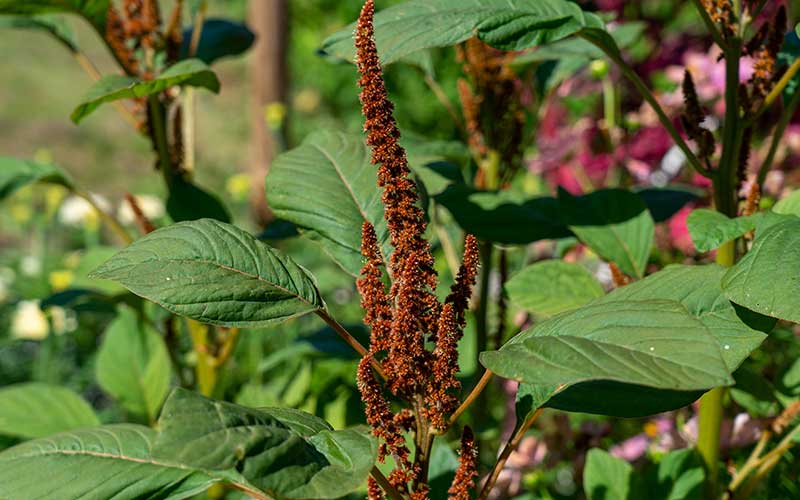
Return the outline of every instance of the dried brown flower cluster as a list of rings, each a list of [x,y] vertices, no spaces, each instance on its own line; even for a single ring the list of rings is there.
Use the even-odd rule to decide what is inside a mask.
[[[753,105],[760,105],[774,85],[776,74],[776,60],[782,44],[787,26],[787,16],[785,7],[781,6],[773,22],[764,23],[748,44],[745,51],[752,56],[754,60],[753,66],[754,72],[750,81],[751,89],[750,100]]]
[[[385,85],[375,43],[373,26],[374,6],[372,0],[367,0],[360,15],[356,33],[357,63],[367,143],[372,149],[372,162],[378,166],[378,185],[383,188],[382,199],[393,252],[388,264],[372,225],[366,222],[362,229],[362,253],[365,259],[358,285],[365,322],[371,329],[370,354],[359,364],[358,383],[366,409],[367,420],[376,436],[382,440],[378,459],[392,458],[397,466],[387,479],[399,493],[418,500],[427,498],[428,490],[419,458],[435,433],[447,429],[447,417],[458,408],[460,384],[458,380],[457,346],[465,325],[465,313],[476,277],[478,261],[477,241],[471,235],[466,238],[464,259],[449,296],[441,303],[436,295],[438,281],[430,245],[424,237],[426,226],[415,183],[411,178],[405,151],[398,143],[399,132]],[[407,431],[414,431],[417,451],[413,462],[403,434]],[[389,394],[408,404],[409,408],[393,412],[388,398]],[[386,379],[383,387],[372,370],[373,359],[378,361]],[[376,483],[370,486],[370,498],[380,498]],[[436,343],[433,351],[426,348],[427,343]]]
[[[151,70],[147,69],[145,64],[138,60],[136,50],[140,48],[151,50],[162,48],[166,50],[169,61],[175,61],[179,54],[178,50],[181,43],[180,18],[183,1],[177,1],[170,18],[169,28],[165,34],[160,31],[162,23],[158,0],[123,0],[121,14],[112,2],[109,5],[106,18],[106,29],[104,37],[117,60],[128,75],[146,78],[152,77]]]
[[[474,436],[469,427],[465,427],[462,433],[460,454],[459,455],[459,467],[457,468],[455,477],[451,487],[448,491],[450,500],[470,500],[470,492],[476,485],[478,453]]]
[[[522,87],[518,77],[509,64],[513,59],[513,54],[500,51],[485,44],[477,38],[471,38],[457,48],[458,61],[463,64],[463,70],[468,80],[460,80],[458,86],[459,95],[464,116],[469,145],[479,164],[483,163],[491,151],[499,156],[500,163],[509,171],[500,176],[507,178],[520,167],[526,118],[522,101]],[[497,188],[501,186],[485,186],[485,172],[482,168],[475,182],[479,188]]]
[[[731,0],[702,0],[702,4],[712,21],[719,26],[724,36],[727,37],[731,36],[735,33],[734,12]]]
[[[697,155],[701,159],[708,162],[715,149],[715,139],[713,133],[702,125],[706,115],[700,104],[698,95],[690,72],[687,69],[684,74],[684,78],[682,86],[685,106],[684,112],[680,118],[684,129],[690,139],[694,140],[698,147]]]

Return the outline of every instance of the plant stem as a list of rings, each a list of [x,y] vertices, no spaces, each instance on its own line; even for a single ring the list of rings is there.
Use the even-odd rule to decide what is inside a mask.
[[[437,99],[444,107],[459,130],[464,131],[464,125],[452,102],[437,81],[430,75],[426,73],[423,78],[425,82],[434,94]]]
[[[723,414],[723,400],[725,392],[724,388],[718,387],[704,394],[699,403],[699,424],[697,449],[704,461],[707,471],[707,494],[710,499],[716,498],[716,494],[718,478],[718,467],[720,440],[720,430]]]
[[[476,500],[486,500],[495,484],[504,466],[511,454],[518,446],[527,432],[542,412],[543,410],[540,408],[528,416],[522,424],[516,431],[502,451],[492,470],[487,478],[481,491]]]
[[[388,480],[383,474],[377,467],[373,466],[370,473],[371,475],[383,490],[392,500],[403,500],[403,498],[397,490],[390,484]]]
[[[100,207],[89,193],[79,189],[73,188],[72,193],[88,202],[101,219],[126,245],[131,243],[135,240],[119,221],[111,214],[107,212]]]
[[[214,391],[217,380],[217,372],[215,366],[213,357],[209,349],[208,342],[208,333],[209,327],[193,320],[187,319],[186,323],[190,333],[194,350],[197,356],[195,373],[197,378],[197,385],[200,393],[205,396],[211,397]]]
[[[157,95],[150,95],[148,98],[148,107],[150,115],[150,120],[152,139],[158,155],[158,164],[165,182],[167,189],[170,190],[174,180],[174,174],[173,169],[166,132],[166,126],[164,120],[164,111],[163,106],[159,100]]]
[[[762,433],[756,445],[743,466],[734,475],[728,489],[730,493],[736,490],[753,470],[760,465],[761,453],[772,435],[771,431],[769,429],[765,429]]]
[[[782,456],[794,446],[794,440],[797,434],[800,433],[800,426],[797,426],[783,438],[775,448],[760,458],[757,464],[757,469],[751,478],[746,482],[739,495],[736,496],[739,498],[749,498],[750,495],[767,474],[778,464]]]
[[[370,356],[371,363],[376,372],[383,378],[386,379],[380,364],[358,340],[354,337],[324,309],[318,309],[314,312],[327,324],[349,345],[362,357]]]
[[[448,426],[452,426],[457,420],[477,399],[491,379],[494,373],[487,369],[467,397],[458,408],[451,416],[449,420]]]
[[[727,49],[727,45],[720,31],[703,6],[700,0],[692,0],[703,22],[717,45],[724,51]]]

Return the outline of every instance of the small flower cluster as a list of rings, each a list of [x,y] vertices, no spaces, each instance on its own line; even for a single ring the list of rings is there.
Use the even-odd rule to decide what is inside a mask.
[[[385,254],[373,225],[367,222],[362,227],[362,253],[365,260],[360,278],[357,282],[365,322],[371,329],[370,352],[360,363],[357,376],[368,423],[372,426],[374,434],[382,440],[378,459],[392,458],[397,466],[387,479],[397,491],[414,499],[427,499],[428,491],[420,459],[436,434],[448,427],[447,417],[458,408],[460,384],[456,377],[458,371],[457,346],[465,325],[465,313],[476,277],[478,261],[477,241],[471,235],[466,238],[464,259],[450,294],[442,304],[436,295],[438,281],[430,245],[423,235],[427,227],[415,183],[411,178],[405,151],[398,143],[399,132],[384,82],[375,44],[373,23],[374,5],[372,0],[367,0],[360,15],[356,33],[357,63],[367,143],[372,149],[372,163],[378,165],[378,184],[381,188],[390,243],[393,249],[390,258]],[[466,439],[469,451],[462,453],[462,466],[474,470],[474,439]],[[412,458],[404,436],[406,431],[414,431],[417,454]],[[411,407],[394,412],[388,395],[406,402]],[[385,377],[385,386],[379,382],[372,367],[374,361],[378,362]],[[381,498],[379,486],[374,482],[369,484],[370,498]],[[433,351],[426,348],[427,343],[435,344]]]

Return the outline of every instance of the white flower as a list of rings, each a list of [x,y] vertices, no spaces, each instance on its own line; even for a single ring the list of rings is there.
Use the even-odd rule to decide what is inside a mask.
[[[163,201],[158,197],[151,195],[134,195],[136,201],[139,207],[147,219],[153,220],[161,218],[165,215],[165,207]],[[123,224],[132,224],[136,222],[135,214],[127,200],[123,200],[118,207],[118,217]]]
[[[56,335],[62,335],[66,333],[74,331],[77,327],[77,319],[72,311],[70,311],[58,306],[53,306],[48,309],[52,323],[53,331]]]
[[[62,224],[70,226],[80,226],[97,222],[98,215],[89,202],[82,198],[77,196],[70,196],[63,201],[58,213],[58,219]],[[95,194],[90,194],[91,197],[101,210],[106,211],[110,210],[110,203],[102,196]]]
[[[42,263],[40,258],[36,256],[32,255],[28,255],[23,257],[20,261],[19,267],[23,275],[28,276],[38,276],[42,271]]]
[[[46,338],[49,333],[49,326],[45,314],[41,311],[38,300],[20,301],[12,319],[11,334],[13,338],[32,340],[40,340]]]

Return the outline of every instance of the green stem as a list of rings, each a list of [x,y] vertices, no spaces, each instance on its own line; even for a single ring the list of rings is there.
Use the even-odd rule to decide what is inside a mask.
[[[158,163],[166,186],[168,190],[172,187],[174,180],[174,175],[172,162],[169,150],[168,139],[166,133],[165,115],[163,106],[157,95],[152,95],[148,97],[148,106],[150,114],[150,125],[152,129],[151,133],[153,142],[158,155]]]

